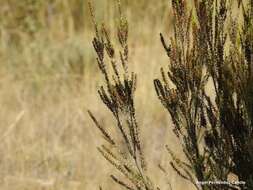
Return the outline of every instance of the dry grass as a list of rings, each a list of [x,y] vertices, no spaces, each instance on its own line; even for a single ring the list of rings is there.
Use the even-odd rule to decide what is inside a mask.
[[[50,1],[38,1],[42,5],[33,5],[34,1],[0,0],[1,14],[8,12],[5,16],[1,15],[0,39],[0,122],[1,138],[0,151],[1,155],[0,168],[0,189],[17,190],[69,190],[98,189],[98,185],[102,185],[107,189],[116,189],[105,175],[109,172],[114,170],[97,154],[96,146],[100,144],[99,132],[94,129],[86,111],[88,108],[99,114],[98,118],[109,127],[112,123],[110,116],[96,95],[96,88],[101,80],[101,76],[97,74],[97,68],[91,43],[91,33],[90,20],[87,14],[87,4],[86,0],[81,7],[81,1],[62,0],[64,1],[55,0],[54,14],[48,17],[46,13],[51,9],[45,5]],[[192,187],[183,181],[171,170],[167,177],[161,178],[163,174],[156,165],[168,163],[168,156],[163,146],[167,143],[173,147],[177,146],[174,136],[170,133],[168,116],[160,104],[153,89],[152,79],[159,75],[159,67],[167,65],[167,59],[159,40],[159,32],[164,31],[170,32],[170,21],[168,5],[166,0],[154,6],[155,1],[130,1],[124,1],[130,25],[130,60],[131,67],[139,76],[137,90],[137,115],[142,131],[142,136],[145,146],[145,153],[149,161],[149,169],[151,175],[163,189],[167,189],[166,183],[168,179],[177,190],[183,189]],[[96,1],[98,18],[104,20],[110,26],[114,26],[113,16],[116,10],[112,1]],[[35,9],[34,14],[29,9]]]

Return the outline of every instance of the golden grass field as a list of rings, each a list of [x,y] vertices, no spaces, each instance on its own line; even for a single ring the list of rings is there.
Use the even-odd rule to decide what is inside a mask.
[[[96,114],[99,121],[104,123],[107,128],[115,124],[112,120],[110,113],[99,99],[96,90],[102,84],[102,77],[98,71],[95,59],[95,53],[91,44],[93,33],[86,0],[0,0],[0,124],[1,128],[0,159],[0,189],[7,190],[92,190],[98,189],[100,184],[106,190],[120,189],[109,179],[108,174],[117,172],[108,164],[95,148],[103,142],[99,133],[88,116],[87,108]],[[169,156],[164,147],[167,143],[180,155],[181,151],[176,138],[171,132],[169,115],[157,99],[153,85],[153,79],[160,76],[160,67],[166,67],[168,61],[159,39],[159,33],[163,32],[168,35],[172,31],[171,21],[170,6],[167,0],[162,0],[158,2],[154,0],[145,1],[121,0],[124,5],[123,9],[129,21],[130,69],[138,74],[138,80],[136,98],[137,115],[146,157],[148,161],[148,170],[153,181],[165,190],[169,189],[168,182],[177,190],[193,188],[190,184],[182,180],[169,166]],[[104,21],[112,33],[117,16],[117,9],[113,0],[97,0],[93,2],[96,9],[96,15],[99,22]],[[166,177],[158,168],[158,164],[162,164],[169,171]]]

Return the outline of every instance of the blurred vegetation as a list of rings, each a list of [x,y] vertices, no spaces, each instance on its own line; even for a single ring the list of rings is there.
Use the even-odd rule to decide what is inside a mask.
[[[0,22],[2,26],[11,30],[33,33],[37,32],[42,29],[46,30],[53,26],[57,23],[61,25],[65,30],[72,29],[76,31],[82,30],[86,29],[90,27],[90,23],[88,19],[85,19],[89,16],[87,4],[89,0],[25,0],[21,1],[17,0],[4,1],[2,0],[1,5],[1,18]],[[144,0],[134,1],[126,0],[122,2],[127,9],[128,9],[135,18],[136,19],[143,20],[143,17],[148,17],[146,10],[149,10],[149,15],[153,15],[151,22],[161,18],[165,13],[164,9],[167,9],[167,4],[165,0],[160,1],[158,5],[154,6],[155,0],[150,0],[148,3]],[[94,0],[94,4],[98,7],[97,13],[98,19],[111,20],[111,15],[115,13],[115,0],[110,0],[106,1]]]
[[[7,0],[0,0],[0,61],[5,64],[0,65],[0,73],[9,73],[16,79],[24,78],[36,83],[42,83],[43,80],[50,80],[58,75],[64,78],[78,79],[79,83],[83,76],[97,69],[91,65],[94,61],[94,54],[90,44],[92,27],[88,10],[88,0]],[[146,0],[134,1],[127,0],[123,2],[128,18],[133,20],[132,26],[137,31],[133,35],[132,42],[137,40],[143,44],[148,43],[153,43],[148,38],[150,32],[154,32],[155,30],[142,29],[144,28],[151,28],[157,26],[163,26],[159,23],[168,21],[167,1],[163,0],[154,7],[155,0],[150,0],[147,4]],[[97,8],[97,13],[96,17],[100,21],[106,22],[109,27],[113,27],[116,23],[112,19],[116,13],[115,4],[114,0],[103,1],[95,0],[94,3]],[[157,27],[157,31],[163,28]]]

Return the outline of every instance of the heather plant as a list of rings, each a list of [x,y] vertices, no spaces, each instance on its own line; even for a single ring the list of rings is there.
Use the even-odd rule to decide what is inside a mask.
[[[116,126],[117,131],[124,143],[126,152],[119,145],[116,138],[113,138],[106,128],[99,123],[93,114],[89,110],[88,112],[91,118],[94,122],[97,128],[99,129],[107,143],[98,148],[98,150],[103,156],[107,160],[129,180],[126,182],[113,175],[110,176],[115,182],[127,189],[155,189],[146,174],[146,164],[144,159],[142,147],[139,134],[139,127],[136,118],[136,114],[134,104],[134,95],[136,87],[136,74],[128,71],[128,56],[129,52],[128,47],[128,24],[125,18],[122,14],[120,3],[119,6],[119,18],[117,32],[118,40],[120,47],[116,48],[110,38],[109,32],[103,24],[100,29],[95,20],[94,12],[91,4],[89,4],[94,27],[95,27],[95,36],[93,40],[93,45],[97,55],[97,62],[100,70],[104,77],[106,85],[99,88],[98,93],[102,101],[111,112],[116,122]],[[110,77],[108,67],[111,65],[113,72]],[[123,69],[122,73],[120,73],[119,66]],[[117,51],[119,51],[119,55],[117,55]]]
[[[159,98],[163,104],[168,110],[172,118],[173,124],[173,130],[182,143],[182,147],[188,162],[186,163],[177,159],[172,150],[168,149],[172,157],[171,166],[176,170],[179,175],[195,184],[196,178],[199,181],[227,181],[229,173],[237,175],[238,179],[246,182],[246,185],[242,185],[240,189],[246,189],[252,187],[252,160],[248,146],[248,142],[252,140],[252,129],[251,114],[249,110],[252,106],[249,82],[252,80],[251,75],[251,62],[249,54],[252,54],[252,45],[249,44],[250,40],[248,35],[252,34],[250,21],[250,9],[252,12],[252,1],[247,6],[247,12],[243,3],[242,4],[244,22],[244,26],[241,34],[239,31],[238,21],[228,18],[231,13],[231,1],[195,1],[195,6],[196,16],[193,21],[193,13],[187,10],[187,5],[186,1],[172,1],[173,13],[175,17],[174,36],[171,40],[170,46],[166,45],[165,40],[161,34],[161,39],[162,43],[170,59],[170,70],[166,76],[162,69],[163,82],[159,80],[154,81],[155,87]],[[206,92],[205,88],[209,79],[215,89],[215,101],[211,101],[211,97]],[[203,189],[235,189],[233,185],[222,185],[204,186]],[[171,87],[166,80],[167,75],[176,87]],[[204,147],[199,143],[202,135],[204,138]],[[226,24],[232,24],[230,30],[226,30]],[[227,54],[226,43],[230,43]],[[243,41],[244,37],[248,38],[247,42]],[[245,54],[245,48],[249,51]],[[237,36],[240,35],[239,42]]]
[[[253,189],[253,160],[252,151],[253,125],[252,127],[253,109],[252,65],[253,61],[253,0],[236,2],[239,10],[237,16],[242,12],[242,22],[234,16],[233,1],[225,0],[195,0],[192,9],[186,0],[172,0],[172,12],[174,20],[173,28],[174,32],[168,44],[161,33],[160,38],[169,59],[169,72],[161,67],[161,79],[154,79],[155,90],[159,99],[170,115],[172,122],[171,126],[174,133],[179,140],[186,160],[179,159],[168,144],[166,148],[171,158],[170,164],[174,171],[185,180],[191,182],[197,189],[210,190],[222,189],[226,190],[237,189]],[[132,186],[112,175],[112,179],[127,189],[155,189],[146,174],[144,157],[139,136],[139,127],[137,123],[134,105],[134,93],[136,86],[136,74],[129,75],[127,67],[128,56],[127,35],[127,23],[121,12],[118,30],[118,38],[121,48],[118,61],[116,61],[116,52],[108,33],[104,25],[99,29],[95,21],[93,9],[90,7],[96,35],[93,41],[93,45],[98,57],[97,61],[106,83],[106,89],[102,86],[98,92],[104,104],[108,107],[116,121],[119,132],[124,140],[124,144],[127,148],[129,156],[121,152],[121,148],[115,141],[107,130],[99,124],[93,114],[89,111],[90,116],[105,139],[113,148],[103,145],[99,150],[105,158],[121,172],[132,184]],[[196,182],[214,181],[228,181],[230,175],[234,175],[242,182],[246,182],[241,184],[231,183],[204,185]],[[110,59],[106,59],[112,65],[113,73],[110,77],[106,62],[105,55]],[[118,62],[123,66],[123,73],[119,74]],[[214,94],[209,93],[207,87],[214,87]]]

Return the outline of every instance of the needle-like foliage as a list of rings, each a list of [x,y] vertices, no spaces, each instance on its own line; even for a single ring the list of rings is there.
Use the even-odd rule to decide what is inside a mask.
[[[122,15],[120,3],[119,1],[119,17],[117,31],[117,35],[119,46],[113,45],[113,42],[110,38],[109,32],[104,25],[99,28],[96,22],[92,6],[89,4],[94,27],[95,27],[95,36],[93,40],[93,45],[97,55],[97,62],[100,70],[103,75],[106,85],[99,88],[98,93],[102,101],[111,112],[116,122],[116,128],[120,137],[123,141],[125,146],[126,146],[127,152],[122,151],[122,147],[102,125],[100,125],[94,115],[89,111],[87,111],[97,127],[101,132],[104,138],[111,146],[103,145],[98,148],[99,152],[114,166],[124,175],[127,181],[119,179],[117,176],[111,175],[112,180],[126,189],[131,190],[152,190],[153,186],[146,174],[146,165],[140,140],[139,127],[136,119],[136,115],[134,103],[134,95],[136,88],[136,80],[137,78],[135,73],[129,73],[128,68],[128,24],[126,18]],[[112,71],[110,75],[110,67]]]
[[[224,0],[213,0],[201,1],[195,0],[194,5],[194,9],[189,11],[187,1],[183,0],[172,0],[173,14],[175,19],[174,30],[174,36],[171,37],[170,45],[167,45],[163,36],[161,34],[161,41],[165,49],[170,60],[170,68],[167,74],[161,70],[163,80],[154,79],[154,83],[157,94],[162,103],[169,112],[173,122],[173,130],[180,140],[185,155],[188,161],[184,162],[180,160],[174,155],[172,150],[167,148],[172,158],[171,165],[178,174],[183,178],[190,181],[195,185],[197,189],[252,189],[252,175],[253,171],[252,144],[253,133],[252,129],[252,110],[253,106],[252,101],[253,96],[252,91],[252,43],[253,1],[243,2],[238,2],[238,6],[243,10],[243,25],[240,29],[239,21],[232,17],[232,1]],[[195,181],[227,181],[230,174],[236,175],[240,181],[246,182],[244,184],[232,184],[198,185]],[[210,81],[215,90],[214,94],[207,94],[208,81]],[[175,86],[170,86],[167,77]],[[201,142],[202,137],[204,137],[204,146]]]

